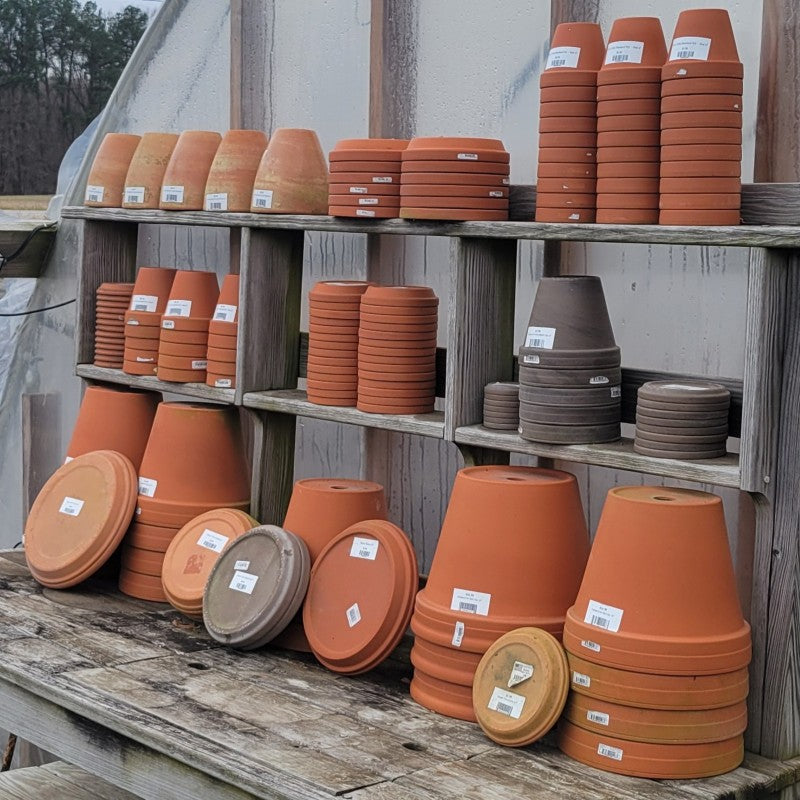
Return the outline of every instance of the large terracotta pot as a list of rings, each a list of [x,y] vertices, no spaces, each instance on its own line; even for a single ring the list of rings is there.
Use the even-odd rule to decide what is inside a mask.
[[[184,131],[179,137],[163,177],[159,204],[159,208],[167,210],[203,210],[206,184],[211,166],[222,138],[219,133],[208,131]]]
[[[135,151],[126,175],[122,207],[126,208],[139,209],[155,209],[159,208],[160,192],[165,171],[179,137],[177,134],[151,132],[143,135]]]
[[[123,189],[127,172],[135,151],[141,138],[137,135],[118,133],[107,133],[104,138],[97,152],[87,179],[84,205],[92,207],[121,207],[123,198]]]
[[[200,319],[206,320],[205,330],[215,309],[219,293],[218,281],[215,273],[205,271],[177,270],[164,313],[164,317]],[[181,330],[176,324],[170,329]]]
[[[205,211],[218,211],[246,212],[250,210],[252,191],[257,169],[269,139],[265,133],[255,130],[230,130],[223,137],[211,166],[205,190]]]

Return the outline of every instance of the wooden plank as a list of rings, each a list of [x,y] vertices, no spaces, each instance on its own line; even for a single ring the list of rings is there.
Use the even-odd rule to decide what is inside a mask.
[[[86,771],[65,762],[58,761],[41,766],[16,769],[0,775],[0,800],[28,800],[34,797],[38,800],[138,800],[135,796],[108,783]]]
[[[61,442],[60,393],[32,394],[24,393],[22,397],[22,455],[23,523],[27,518],[28,512],[44,484],[61,464]]]
[[[37,230],[49,224],[46,220],[37,220],[18,219],[0,221],[0,254],[6,258],[19,251],[17,255],[3,266],[0,278],[35,278],[41,275],[46,265],[48,256],[54,242],[57,229],[56,225]]]
[[[260,523],[281,525],[285,516],[294,482],[294,470],[296,417],[290,414],[263,411],[250,412],[253,435],[253,459],[251,498],[251,513]]]
[[[231,128],[259,129],[269,131],[273,129],[272,110],[270,99],[272,86],[275,11],[274,2],[254,3],[247,0],[231,0],[230,77],[230,112]]]

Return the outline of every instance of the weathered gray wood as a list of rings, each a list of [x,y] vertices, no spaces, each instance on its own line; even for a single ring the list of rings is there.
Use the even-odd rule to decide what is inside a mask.
[[[509,220],[525,222],[534,220],[536,205],[536,185],[511,185],[509,188]]]
[[[0,278],[34,278],[39,277],[45,266],[51,248],[55,240],[56,226],[39,229],[14,259],[3,266]],[[36,229],[48,224],[46,220],[33,220],[18,219],[0,221],[0,255],[7,257],[13,255]]]
[[[17,769],[0,775],[0,800],[29,800],[34,797],[38,800],[138,800],[135,796],[106,782],[86,771],[65,762],[56,761],[42,766]]]
[[[271,107],[268,96],[271,92],[272,70],[272,53],[274,30],[274,6],[272,2],[266,4],[249,2],[249,0],[232,0],[230,22],[230,114],[231,128],[262,129],[269,132],[272,128]],[[270,12],[265,14],[264,4]]]
[[[295,436],[296,432],[296,416],[285,413],[274,413],[268,411],[250,412],[253,437],[251,500],[251,513],[260,523],[282,525],[287,509],[294,481]]]
[[[749,225],[800,225],[800,183],[756,183],[742,185],[741,202],[741,215],[743,223]],[[756,154],[757,159],[761,154],[761,150],[757,147]]]
[[[60,414],[60,395],[56,393],[48,394],[22,394],[22,451],[23,455],[22,476],[24,503],[24,519],[27,519],[27,513],[45,483],[62,462]]]

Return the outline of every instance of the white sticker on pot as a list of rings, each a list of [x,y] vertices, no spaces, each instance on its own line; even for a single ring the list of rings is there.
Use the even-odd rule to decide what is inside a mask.
[[[237,571],[247,571],[250,567],[250,560],[237,560],[234,565],[234,569]]]
[[[145,187],[125,187],[123,203],[134,204],[140,204],[144,203],[145,197]]]
[[[620,398],[621,396],[621,387],[617,386],[616,387],[612,387],[610,390],[610,396],[613,398]]]
[[[165,319],[162,319],[162,328],[172,330],[170,329],[174,329],[175,325],[174,321]]]
[[[351,547],[350,554],[350,558],[358,558],[368,560],[375,560],[379,549],[379,540],[358,537],[354,537]]]
[[[465,631],[465,627],[464,623],[460,621],[456,621],[454,628],[454,631],[451,643],[454,647],[461,647],[462,642]]]
[[[673,39],[669,57],[669,61],[678,60],[708,60],[711,43],[712,39],[705,37],[689,36],[691,37],[680,37]]]
[[[207,360],[192,360],[191,365],[191,370],[206,370],[208,364]]]
[[[586,719],[590,722],[604,726],[608,726],[610,722],[610,716],[606,713],[592,710],[588,710],[586,714]]]
[[[501,183],[504,185],[510,185],[510,178],[502,178]]]
[[[356,216],[367,217],[375,217],[375,211],[373,210],[362,208],[356,208]]]
[[[367,194],[369,188],[360,186],[349,186],[349,192],[355,194]]]
[[[255,189],[253,192],[251,205],[255,208],[259,208],[268,209],[272,208],[273,196],[273,190]]]
[[[546,65],[545,70],[553,68],[576,68],[579,60],[581,48],[565,46],[552,48],[549,53]]]
[[[351,628],[358,624],[361,620],[361,615],[359,607],[357,603],[355,603],[346,610],[346,615],[348,624]]]
[[[528,364],[540,364],[540,357],[537,355],[523,355],[523,363]]]
[[[511,688],[527,680],[533,676],[534,672],[534,666],[525,662],[515,661],[508,682],[508,688]]]
[[[228,378],[217,378],[215,381],[215,388],[231,388],[232,384],[232,380]]]
[[[157,488],[158,480],[145,477],[138,477],[138,488],[139,494],[148,497],[154,497]]]
[[[165,316],[170,317],[190,317],[191,315],[192,301],[188,299],[170,299],[168,301]]]
[[[585,614],[584,623],[600,628],[609,632],[618,632],[624,611],[622,609],[590,600]]]
[[[161,202],[183,203],[184,199],[184,185],[173,185],[171,186],[163,186],[161,193]]]
[[[488,616],[491,598],[491,594],[480,592],[454,588],[452,593],[451,610],[469,613],[484,616]]]
[[[490,698],[488,705],[489,709],[505,715],[515,719],[519,719],[521,715],[526,699],[524,696],[495,687]]]
[[[87,185],[85,199],[86,202],[102,202],[104,195],[104,187],[95,185]]]
[[[237,570],[234,575],[229,585],[229,588],[236,591],[248,594],[252,594],[259,576],[242,571]]]
[[[228,193],[209,193],[205,195],[205,211],[228,211]]]
[[[491,198],[503,198],[505,195],[503,191],[499,190],[494,190],[496,191],[489,191],[487,195]]]
[[[525,347],[532,347],[542,349],[553,349],[556,332],[556,328],[531,326],[527,331],[525,343]]]
[[[84,505],[84,501],[80,499],[67,496],[65,496],[59,509],[59,512],[76,518],[80,513]]]
[[[209,529],[205,529],[197,541],[197,544],[202,547],[218,553],[221,553],[230,538]]]
[[[153,363],[155,362],[155,358],[151,357],[145,357],[137,356],[136,358],[136,362],[139,363]]]
[[[393,176],[373,176],[372,181],[374,183],[386,183],[390,184],[394,182]]]
[[[618,41],[608,44],[604,64],[633,63],[641,63],[643,54],[644,42],[638,41]]]
[[[601,652],[601,645],[593,641],[589,640],[582,640],[581,645],[585,648],[593,651],[594,652]]]
[[[213,321],[234,322],[237,312],[238,306],[229,304],[217,304],[214,312]]]
[[[359,198],[358,201],[359,205],[363,206],[366,205],[379,205],[379,201],[378,198],[372,197],[373,198],[367,197]]]
[[[574,671],[573,670],[572,678],[572,682],[577,685],[587,688],[591,686],[591,681],[590,677],[584,674]]]
[[[72,461],[74,457],[66,456],[64,462],[64,464],[66,464]]]
[[[595,376],[589,379],[589,385],[604,385],[610,382],[609,378],[606,376]]]
[[[476,153],[457,153],[457,160],[464,160],[475,161],[479,160],[479,155]]]
[[[158,296],[140,294],[132,295],[130,309],[132,311],[152,313],[156,311],[158,300]]]
[[[623,758],[623,750],[619,748],[601,743],[599,743],[597,750],[598,755],[621,762]]]

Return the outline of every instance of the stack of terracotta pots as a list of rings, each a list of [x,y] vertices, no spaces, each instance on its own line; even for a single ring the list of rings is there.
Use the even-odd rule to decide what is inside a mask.
[[[204,206],[206,184],[213,161],[222,138],[218,132],[192,130],[181,133],[175,146],[163,176],[159,204],[159,208],[165,210],[202,210]]]
[[[659,779],[696,778],[722,773],[739,766],[743,757],[743,732],[746,726],[747,668],[751,653],[750,629],[739,606],[721,499],[702,492],[662,487],[637,486],[613,488],[609,493],[577,600],[567,615],[563,641],[569,655],[573,693],[560,728],[560,748],[575,759],[595,767],[624,774]]]
[[[268,139],[265,133],[255,130],[230,130],[222,138],[211,166],[205,188],[204,211],[216,211],[249,212],[254,180],[262,156],[267,146]]]
[[[125,180],[122,207],[134,209],[155,209],[159,208],[160,192],[165,172],[179,137],[175,134],[150,132],[142,136],[131,161]]]
[[[540,222],[557,222],[585,223],[595,221],[597,166],[596,162],[597,132],[596,102],[597,73],[602,64],[605,47],[600,26],[593,23],[562,23],[555,29],[547,62],[540,79],[541,94],[537,191],[535,221]]]
[[[736,45],[728,12],[722,9],[700,9],[681,12],[677,22],[668,61],[662,69],[661,122],[660,223],[674,225],[737,225],[740,221],[743,65],[739,61]]]
[[[119,369],[123,366],[125,343],[125,313],[130,302],[134,285],[130,283],[103,283],[98,288],[96,294],[96,312],[94,365],[101,367]]]
[[[399,216],[400,200],[401,153],[408,145],[408,140],[392,139],[348,139],[339,141],[330,153],[329,212],[332,216],[368,218],[392,218]]]
[[[280,128],[273,133],[259,163],[252,189],[250,210],[259,213],[325,215],[328,208],[328,173],[326,160],[316,133],[312,130],[302,129]]]
[[[182,383],[195,382],[205,383],[207,376],[207,356],[209,325],[219,296],[219,286],[214,272],[180,270],[176,273],[161,321],[157,368],[157,375],[160,380]]]
[[[307,364],[307,397],[310,402],[318,404],[351,407],[356,405],[358,397],[358,354],[360,307],[362,296],[370,283],[358,281],[324,281],[316,284],[309,293],[309,348]]]
[[[612,26],[604,63],[598,74],[597,101],[597,154],[598,168],[596,221],[600,223],[633,224],[658,224],[660,146],[660,113],[661,69],[668,55],[660,20],[651,16],[617,19]]]
[[[483,425],[488,428],[499,430],[517,430],[519,426],[519,384],[512,382],[493,382],[486,385],[484,391],[483,418]]]
[[[445,220],[502,221],[508,219],[508,194],[507,185],[510,173],[510,156],[499,139],[464,137],[419,137],[411,140],[402,154],[400,217],[412,219]]]
[[[239,275],[229,274],[223,280],[221,291],[209,327],[207,357],[207,385],[217,388],[235,388],[237,343],[238,339]]]
[[[472,694],[473,678],[481,657],[497,638],[518,627],[536,626],[560,638],[567,609],[574,603],[590,547],[576,479],[568,473],[527,467],[489,466],[462,469],[457,475],[426,586],[418,593],[411,626],[416,638],[410,657],[415,668],[410,694],[418,703],[448,716],[474,721]]]
[[[357,408],[365,412],[389,414],[410,414],[427,413],[434,411],[436,375],[435,363],[437,338],[438,300],[431,288],[423,286],[395,286],[387,287],[369,286],[361,297],[358,335],[358,393]]]
[[[656,381],[643,384],[638,391],[634,448],[636,452],[656,457],[692,460],[725,456],[728,431],[728,418],[730,403],[730,391],[722,385],[708,381]]]
[[[90,169],[85,192],[85,205],[92,207],[121,207],[123,199],[123,191],[128,170],[135,152],[140,141],[140,137],[136,135],[117,133],[107,133],[103,139]]]
[[[171,541],[182,527],[202,513],[221,508],[231,508],[245,511],[249,508],[250,486],[249,466],[244,450],[238,416],[233,408],[187,403],[162,403],[158,406],[139,472],[139,493],[135,519],[129,530],[123,547],[120,591],[147,600],[166,601],[161,580],[164,555]]]
[[[155,375],[157,366],[161,320],[176,273],[176,269],[153,267],[141,267],[137,273],[129,308],[125,315],[125,345],[123,371],[128,374],[139,375]]]
[[[520,433],[523,439],[554,444],[573,444],[611,441],[620,438],[621,402],[620,348],[616,346],[600,279],[596,275],[541,278],[532,310],[525,341],[519,352],[520,410]]]

